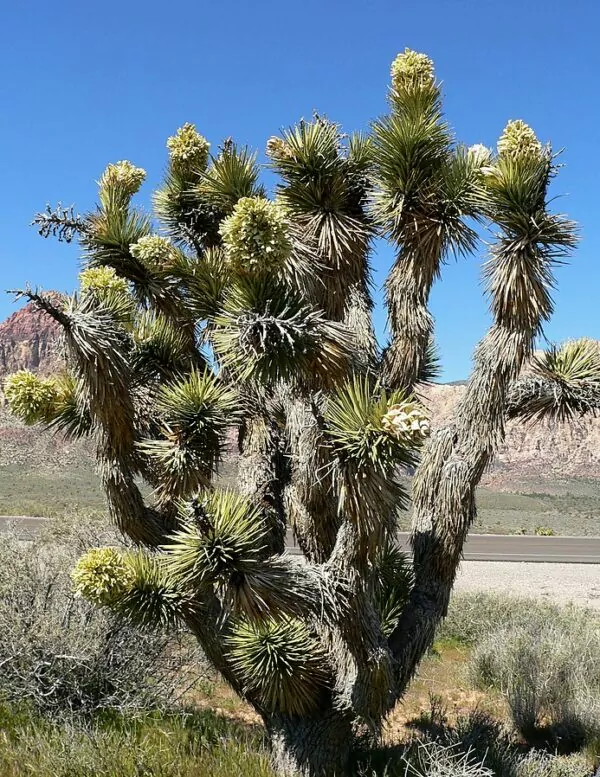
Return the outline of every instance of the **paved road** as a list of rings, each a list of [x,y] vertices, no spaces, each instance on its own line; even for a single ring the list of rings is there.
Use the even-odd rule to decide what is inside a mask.
[[[513,535],[509,536],[497,535],[482,535],[472,534],[467,539],[464,555],[465,561],[534,562],[600,564],[600,537],[546,537]],[[22,531],[24,536],[41,528],[47,519],[37,518],[0,516],[0,531],[7,528],[12,521],[16,524],[18,531]],[[408,534],[400,533],[400,542],[408,550]],[[287,540],[292,553],[298,552],[290,535]]]
[[[550,537],[511,535],[481,535],[473,534],[468,537],[465,547],[464,556],[465,561],[534,562],[600,564],[600,537]],[[400,533],[400,543],[409,551],[408,533]]]

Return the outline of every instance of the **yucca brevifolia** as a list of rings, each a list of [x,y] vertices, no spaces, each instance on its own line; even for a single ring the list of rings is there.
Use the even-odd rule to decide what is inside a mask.
[[[168,140],[169,160],[164,183],[154,197],[156,225],[130,205],[145,173],[127,161],[108,166],[99,182],[99,207],[83,217],[61,207],[36,218],[41,234],[81,240],[85,264],[78,293],[60,301],[29,290],[25,295],[58,321],[64,332],[68,373],[50,380],[19,372],[4,387],[12,410],[27,423],[41,423],[73,436],[90,435],[96,439],[100,472],[113,519],[136,546],[135,550],[95,549],[82,558],[73,575],[80,594],[145,625],[185,623],[223,676],[264,718],[280,773],[316,775],[342,772],[358,739],[376,738],[384,717],[406,688],[445,613],[467,531],[475,515],[474,489],[503,435],[506,416],[562,418],[594,409],[600,403],[600,359],[594,345],[582,340],[530,362],[535,342],[551,312],[552,267],[575,245],[573,224],[548,210],[548,184],[555,171],[552,153],[522,121],[508,123],[496,150],[457,146],[442,116],[440,88],[428,57],[408,50],[393,62],[389,115],[374,123],[369,136],[344,137],[336,125],[318,116],[269,140],[266,149],[279,181],[274,199],[267,199],[254,156],[227,140],[216,154],[190,124]],[[429,292],[446,258],[475,247],[474,221],[498,227],[485,269],[493,323],[476,351],[474,371],[450,425],[436,431],[420,452],[430,424],[415,392],[432,371],[433,325],[427,306]],[[392,340],[381,353],[372,330],[369,251],[375,235],[389,237],[399,252],[386,286]],[[404,558],[395,541],[396,517],[408,500],[397,474],[403,465],[418,466],[414,484],[413,565]],[[216,476],[231,430],[239,430],[239,475],[236,489],[222,489]],[[287,527],[294,530],[305,560],[284,554]],[[152,486],[152,505],[145,504],[139,482]]]

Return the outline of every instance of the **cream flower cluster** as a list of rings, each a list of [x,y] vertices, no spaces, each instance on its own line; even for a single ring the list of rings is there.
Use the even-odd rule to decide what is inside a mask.
[[[281,205],[259,197],[245,197],[238,201],[231,215],[221,223],[220,230],[229,263],[236,270],[242,272],[250,272],[276,270],[284,263],[291,253],[292,246],[288,233],[285,209]]]
[[[537,138],[533,129],[521,120],[510,120],[506,126],[498,142],[497,147],[499,155],[512,158],[531,156],[539,156],[542,150],[542,145]]]
[[[100,182],[100,186],[102,190],[115,189],[127,196],[131,196],[139,190],[146,177],[146,172],[144,169],[134,166],[130,161],[124,160],[113,164],[109,164],[102,175]]]
[[[482,167],[490,164],[492,156],[491,150],[483,144],[474,144],[468,148],[468,152],[469,156],[478,167]]]
[[[266,153],[271,159],[278,160],[291,158],[293,155],[288,143],[282,138],[277,136],[273,136],[267,141],[266,148]]]
[[[168,265],[173,255],[174,248],[172,244],[168,239],[161,236],[153,234],[141,238],[135,243],[130,245],[130,251],[133,256],[145,264],[161,267]]]
[[[434,66],[432,60],[426,55],[406,48],[404,52],[398,55],[394,60],[391,66],[391,73],[392,85],[397,91],[416,88],[433,84],[435,79]]]
[[[430,432],[430,422],[422,406],[415,402],[405,402],[390,406],[381,421],[382,427],[387,433],[397,438],[408,438],[415,442],[417,442],[428,436]]]
[[[127,591],[133,580],[134,573],[120,552],[112,548],[105,547],[91,549],[78,560],[71,574],[75,592],[78,595],[97,605],[109,605],[115,602]]]
[[[167,145],[171,161],[176,168],[188,170],[195,169],[203,170],[207,167],[210,146],[209,142],[201,135],[197,132],[194,124],[187,123],[178,129],[175,135],[168,138]]]
[[[91,267],[82,271],[79,276],[80,287],[82,291],[128,293],[128,285],[126,280],[118,275],[113,268],[107,267]]]
[[[50,414],[58,398],[58,393],[56,382],[50,378],[41,378],[27,370],[21,370],[7,377],[4,384],[4,392],[11,412],[27,424],[33,424],[43,420]]]

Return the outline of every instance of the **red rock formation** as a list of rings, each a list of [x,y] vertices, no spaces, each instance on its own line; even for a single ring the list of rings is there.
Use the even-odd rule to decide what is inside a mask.
[[[58,325],[47,315],[37,309],[33,304],[29,303],[14,313],[0,325],[0,377],[20,369],[29,369],[47,374],[54,371],[60,363],[60,358],[58,352]]]

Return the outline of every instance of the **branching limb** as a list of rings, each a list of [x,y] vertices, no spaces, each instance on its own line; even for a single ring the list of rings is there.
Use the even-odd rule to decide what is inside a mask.
[[[45,211],[36,214],[31,225],[36,227],[40,236],[47,238],[51,236],[57,238],[59,242],[63,242],[70,243],[75,236],[83,234],[87,228],[85,220],[74,211],[74,206],[65,207],[59,202],[53,210],[48,203]]]

